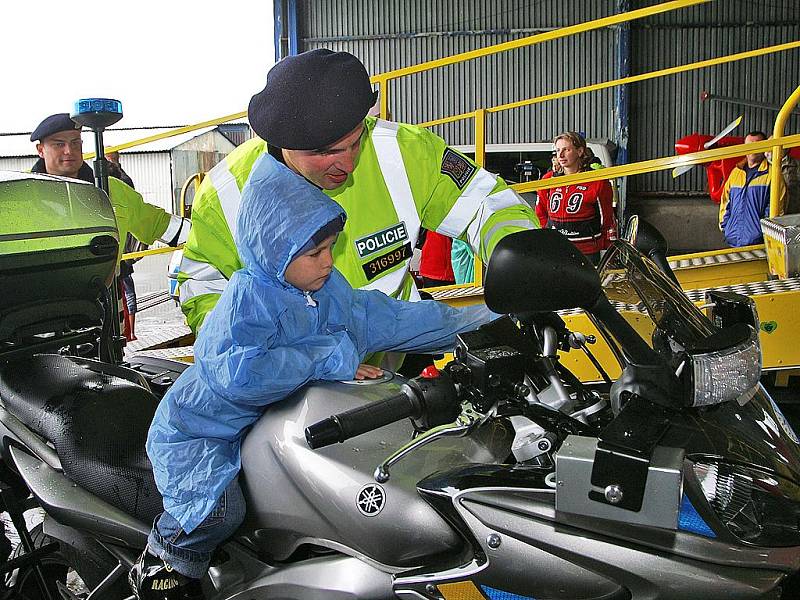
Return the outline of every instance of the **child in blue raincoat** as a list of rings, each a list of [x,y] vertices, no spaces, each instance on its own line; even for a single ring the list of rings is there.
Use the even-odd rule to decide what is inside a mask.
[[[147,449],[165,510],[155,522],[145,553],[131,572],[131,584],[140,590],[186,588],[186,597],[201,597],[198,581],[206,573],[213,549],[236,530],[244,518],[245,506],[237,478],[240,467],[240,445],[247,430],[261,417],[268,406],[313,380],[347,380],[380,375],[380,369],[359,364],[367,354],[386,350],[436,353],[452,349],[457,332],[473,329],[490,316],[486,308],[455,309],[433,301],[409,302],[395,300],[378,291],[354,290],[333,266],[331,249],[347,218],[342,208],[315,187],[266,154],[259,158],[245,187],[238,217],[236,237],[244,268],[234,274],[212,313],[207,318],[195,344],[195,363],[182,374],[160,403],[148,434]]]

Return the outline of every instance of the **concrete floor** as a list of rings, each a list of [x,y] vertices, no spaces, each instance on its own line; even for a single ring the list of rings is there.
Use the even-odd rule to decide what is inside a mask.
[[[171,254],[160,254],[146,257],[135,264],[133,276],[137,294],[140,298],[152,293],[167,290],[169,286],[169,280],[167,276]],[[179,307],[171,300],[144,310],[137,314],[135,327],[137,336],[141,337],[141,334],[167,325],[182,324],[184,319]]]

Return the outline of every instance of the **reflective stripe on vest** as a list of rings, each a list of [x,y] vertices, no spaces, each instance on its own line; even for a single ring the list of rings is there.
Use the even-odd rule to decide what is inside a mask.
[[[228,280],[221,272],[211,265],[207,263],[193,260],[183,255],[180,264],[179,271],[189,277],[180,284],[179,291],[180,302],[183,303],[196,296],[207,294],[221,294],[227,284]]]
[[[397,138],[398,123],[378,119],[372,134],[372,140],[379,166],[394,206],[399,221],[405,223],[407,233],[412,247],[416,245],[421,223],[416,207]],[[408,269],[409,260],[406,260],[400,268],[363,286],[362,289],[377,289],[395,298],[403,286],[405,278],[410,276]]]
[[[192,298],[206,294],[222,294],[229,280],[223,278],[220,280],[206,281],[189,279],[182,282],[179,288],[179,299],[182,304]]]
[[[165,243],[168,243],[176,237],[179,232],[182,232],[182,228],[184,224],[184,219],[177,215],[171,214],[169,223],[167,228],[159,239]]]
[[[193,260],[184,255],[180,262],[179,271],[196,280],[212,281],[220,279],[224,280],[227,279],[220,271],[208,263]]]
[[[481,238],[481,232],[489,218],[499,211],[503,209],[526,203],[515,191],[507,188],[486,197],[483,209],[478,211],[477,215],[473,222],[469,225],[467,233],[468,241],[475,251],[482,249],[485,253],[494,230],[491,231]],[[488,257],[481,255],[482,260],[488,263]],[[528,222],[528,228],[532,228],[535,224]]]
[[[453,238],[460,236],[475,217],[479,213],[484,200],[491,192],[498,182],[495,176],[483,169],[479,169],[464,191],[456,201],[437,229],[437,233]]]
[[[493,236],[500,230],[506,228],[517,227],[523,230],[530,229],[531,227],[531,221],[527,220],[510,220],[508,221],[498,222],[487,232],[483,239],[484,247],[488,247]]]
[[[237,216],[238,210],[241,200],[241,193],[236,180],[233,174],[228,167],[227,160],[224,160],[209,171],[208,175],[217,193],[218,199],[230,231],[231,235],[235,241]]]

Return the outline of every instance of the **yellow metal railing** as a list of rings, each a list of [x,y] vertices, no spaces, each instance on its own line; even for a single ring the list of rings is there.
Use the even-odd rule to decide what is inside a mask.
[[[127,260],[130,259],[136,259],[158,254],[172,253],[183,248],[184,244],[180,244],[175,247],[167,247],[155,248],[134,252],[123,254],[121,258]]]
[[[116,152],[149,143],[155,141],[179,135],[207,127],[218,125],[233,120],[246,117],[248,112],[241,112],[178,128],[150,136],[117,145],[104,148],[105,153]],[[88,160],[95,157],[95,152],[83,154],[84,160]]]
[[[679,166],[700,164],[722,159],[735,157],[750,153],[767,151],[775,147],[791,147],[800,146],[800,134],[793,135],[750,143],[705,150],[689,154],[669,156],[579,173],[560,176],[555,182],[551,179],[541,180],[516,184],[510,186],[518,192],[528,192],[560,186],[622,177],[669,169]]]
[[[186,217],[186,196],[191,185],[194,185],[194,194],[196,195],[200,185],[205,177],[205,173],[201,172],[197,172],[190,176],[184,183],[181,189],[179,207],[181,217]]]
[[[485,157],[486,114],[503,111],[543,102],[661,77],[779,52],[800,48],[800,40],[705,60],[619,79],[589,85],[519,101],[421,123],[420,126],[429,127],[471,118],[475,118],[475,161],[484,167]],[[595,171],[533,182],[511,185],[512,189],[523,192],[646,173],[684,165],[699,164],[725,158],[740,156],[755,151],[756,146],[752,145],[729,146],[724,149],[704,151],[686,155],[664,157]],[[761,141],[759,147],[774,152],[771,168],[771,192],[770,217],[779,214],[779,204],[782,174],[780,168],[781,144],[775,143],[782,139],[785,122],[800,99],[800,86],[786,102],[776,121],[772,144],[767,147]],[[476,255],[475,285],[481,285],[481,265]],[[785,147],[798,146],[800,142],[785,143]]]
[[[570,36],[587,31],[603,28],[682,8],[711,2],[713,0],[673,0],[650,7],[613,15],[599,19],[475,50],[375,75],[370,78],[371,82],[379,85],[381,114],[385,118],[388,114],[388,82],[409,75],[494,54]],[[247,111],[237,113],[186,126],[106,148],[107,152],[124,150],[151,142],[246,117]],[[94,159],[95,153],[85,153],[84,160]],[[487,112],[493,112],[501,108],[495,107]],[[474,112],[466,116],[475,116]]]
[[[597,83],[514,102],[495,106],[484,109],[486,113],[494,113],[530,105],[609,88],[672,75],[688,71],[700,69],[774,53],[800,48],[800,41],[795,41],[695,62],[618,79]],[[420,123],[421,127],[429,127],[474,117],[475,112],[469,112]]]
[[[773,131],[772,161],[770,169],[770,217],[774,217],[778,215],[780,211],[780,191],[783,187],[781,163],[782,161],[782,148],[777,142],[783,137],[785,124],[793,110],[800,100],[800,87],[799,85],[787,100],[782,108],[777,115]]]
[[[430,61],[376,75],[371,78],[371,82],[379,84],[380,114],[382,118],[388,118],[388,83],[392,80],[414,74],[503,52],[575,35],[588,31],[620,24],[650,16],[708,2],[712,0],[674,0],[652,6],[610,16],[507,42]]]

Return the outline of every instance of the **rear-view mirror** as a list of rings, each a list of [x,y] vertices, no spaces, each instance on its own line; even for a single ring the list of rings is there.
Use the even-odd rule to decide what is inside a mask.
[[[563,310],[577,307],[587,309],[594,306],[601,291],[599,276],[593,265],[570,241],[554,229],[539,229],[518,232],[505,237],[496,246],[489,262],[484,285],[484,297],[488,307],[496,313],[514,313]]]

